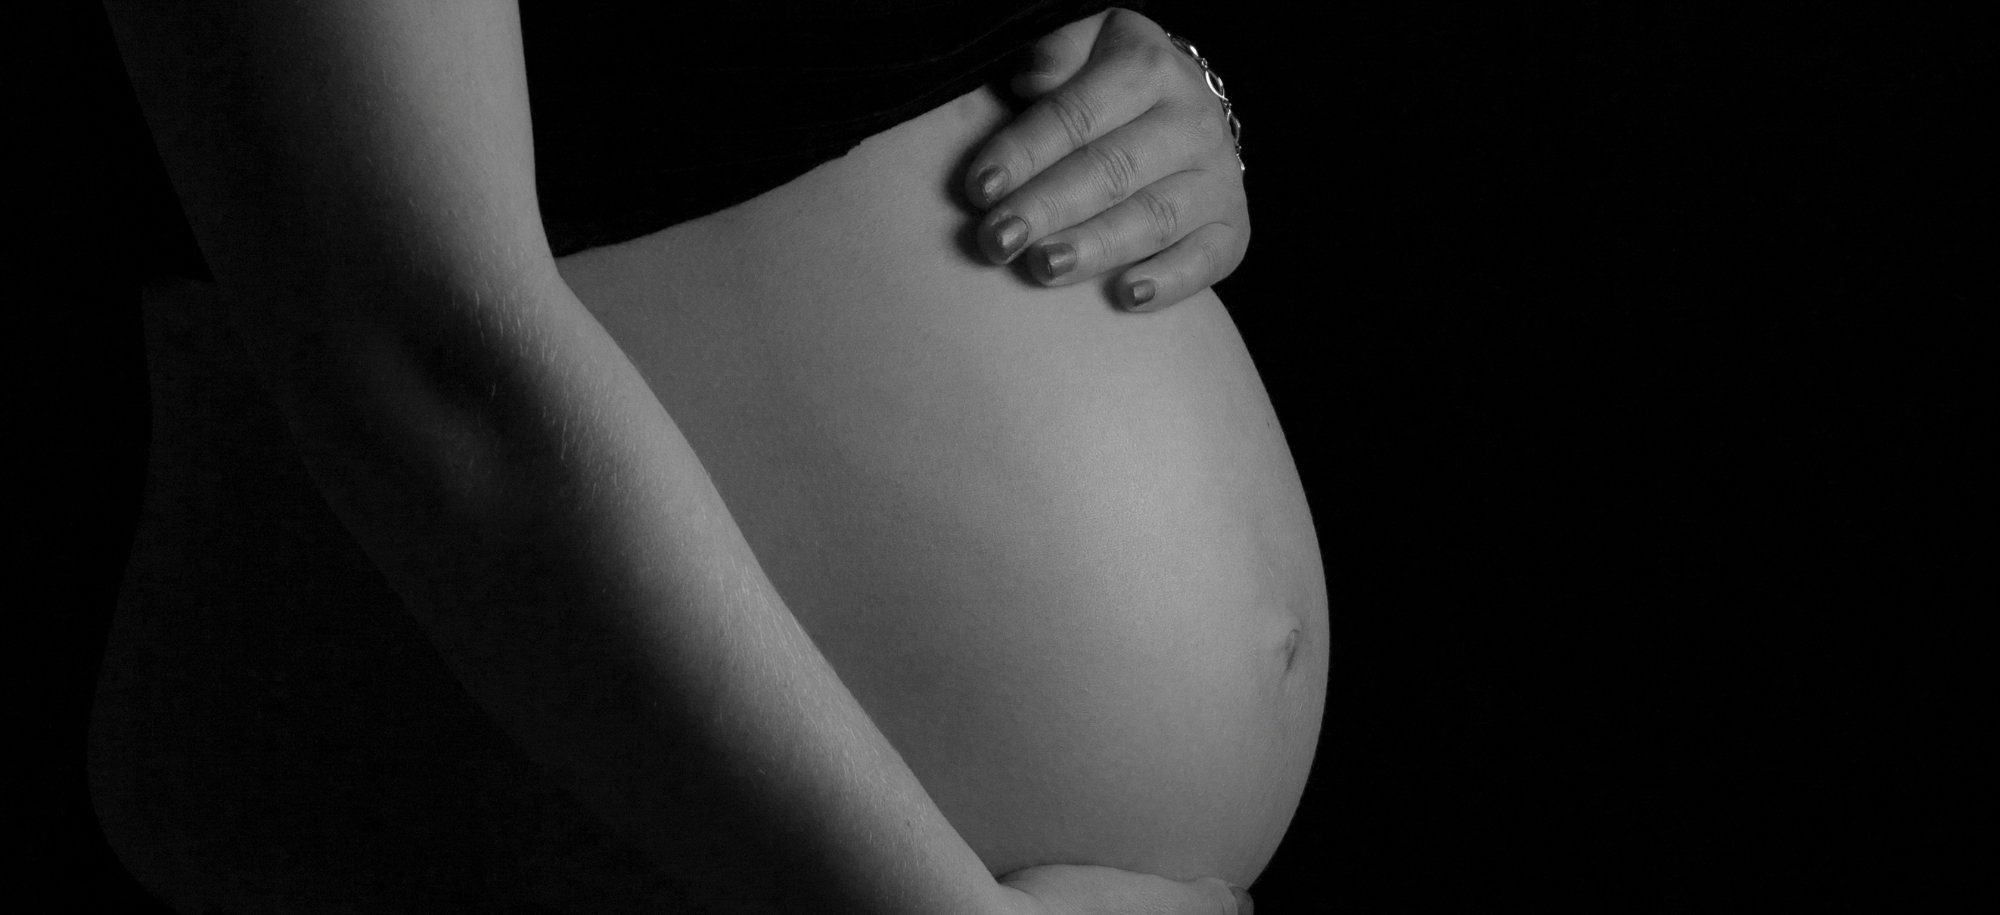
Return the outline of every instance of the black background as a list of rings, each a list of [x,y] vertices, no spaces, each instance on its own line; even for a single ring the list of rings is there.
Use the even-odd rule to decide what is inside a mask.
[[[1973,679],[1972,596],[1974,482],[1973,311],[1992,308],[1990,201],[1973,195],[1971,156],[1992,115],[1973,110],[1970,84],[1994,57],[1965,4],[1762,19],[1675,3],[1572,8],[1371,3],[1273,5],[1164,3],[1153,17],[1192,39],[1225,77],[1243,119],[1256,238],[1247,263],[1221,287],[1278,407],[1311,501],[1328,568],[1334,658],[1320,756],[1291,834],[1256,890],[1260,912],[1863,910],[1933,908],[1970,854],[1954,833],[1978,825],[1962,794],[1975,722],[1960,707]],[[158,911],[108,853],[89,811],[81,757],[90,690],[141,488],[147,426],[134,276],[172,218],[98,7],[49,4],[12,88],[18,137],[9,192],[30,245],[16,246],[15,447],[33,466],[16,480],[17,530],[30,536],[13,603],[28,678],[17,694],[20,746],[44,772],[22,786],[23,898],[44,882],[65,910]],[[1974,245],[1990,252],[1975,288]]]

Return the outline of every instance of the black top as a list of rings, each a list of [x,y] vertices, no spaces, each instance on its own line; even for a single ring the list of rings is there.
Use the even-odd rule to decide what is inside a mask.
[[[1021,50],[1046,33],[1111,6],[1106,0],[1031,0],[1009,3],[944,0],[736,0],[706,5],[520,0],[541,212],[555,255],[624,241],[743,202],[844,154],[864,139],[1014,71]]]

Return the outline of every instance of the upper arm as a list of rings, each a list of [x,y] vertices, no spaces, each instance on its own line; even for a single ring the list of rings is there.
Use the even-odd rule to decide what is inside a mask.
[[[555,276],[535,201],[531,134],[517,10],[514,0],[105,0],[130,78],[205,256],[224,290],[257,290],[258,308],[280,309],[323,293],[443,283],[456,294],[477,298]]]

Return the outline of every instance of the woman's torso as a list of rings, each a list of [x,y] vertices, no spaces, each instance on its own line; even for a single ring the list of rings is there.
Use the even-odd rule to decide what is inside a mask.
[[[1317,547],[1293,466],[1263,389],[1221,302],[1209,292],[1150,316],[1116,313],[1097,282],[1047,290],[973,258],[957,177],[977,144],[1010,116],[998,98],[982,89],[872,138],[844,157],[731,210],[561,261],[562,274],[638,366],[695,449],[781,595],[961,833],[996,873],[1036,863],[1079,862],[1249,884],[1276,846],[1301,792],[1318,731],[1326,666],[1325,597]],[[219,325],[187,290],[148,301],[160,451],[94,718],[93,781],[109,837],[143,880],[197,882],[213,892],[284,881],[353,897],[355,880],[394,884],[429,866],[444,894],[531,896],[578,911],[639,895],[643,866],[511,750],[463,695],[314,495]],[[234,855],[237,880],[200,872],[209,858]]]

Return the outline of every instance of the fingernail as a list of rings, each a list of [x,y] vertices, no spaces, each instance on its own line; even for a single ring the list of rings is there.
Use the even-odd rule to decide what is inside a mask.
[[[1235,899],[1237,906],[1237,915],[1254,915],[1254,904],[1248,892],[1243,888],[1232,884],[1228,887]]]
[[[1018,217],[1009,217],[997,226],[993,236],[1003,260],[1010,260],[1016,255],[1025,242],[1028,228],[1024,220]]]
[[[1078,259],[1076,251],[1072,245],[1065,243],[1050,243],[1039,248],[1038,252],[1043,262],[1045,277],[1052,280],[1060,277],[1073,268]]]
[[[1145,305],[1155,296],[1156,288],[1154,282],[1148,279],[1142,279],[1132,284],[1129,290],[1134,308]]]
[[[980,196],[979,203],[983,206],[989,206],[1000,198],[1008,178],[1005,169],[997,165],[990,165],[981,171],[977,178],[978,191]]]
[[[1038,45],[1032,47],[1029,53],[1029,64],[1027,72],[1033,75],[1044,76],[1053,74],[1056,68],[1057,62],[1052,53]]]

